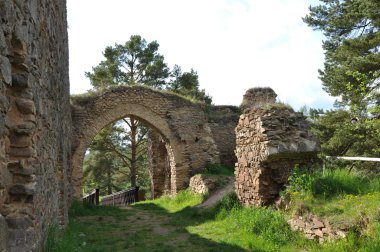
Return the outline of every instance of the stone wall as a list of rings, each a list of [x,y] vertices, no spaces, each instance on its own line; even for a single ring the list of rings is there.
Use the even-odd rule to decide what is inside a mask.
[[[213,192],[218,189],[223,187],[230,182],[232,182],[233,177],[225,176],[221,176],[202,174],[198,174],[190,178],[190,182],[189,187],[192,192],[199,194],[209,194]]]
[[[171,183],[170,187],[173,193],[188,186],[191,175],[201,171],[207,162],[219,163],[219,154],[204,112],[201,106],[175,95],[140,86],[129,87],[121,86],[104,93],[81,99],[75,100],[72,108],[74,132],[73,137],[73,180],[76,198],[81,196],[82,165],[85,152],[91,141],[100,130],[107,125],[119,119],[132,115],[139,119],[147,126],[160,133],[166,144],[171,168]]]
[[[236,127],[236,153],[238,161],[236,165],[235,172],[236,179],[235,186],[238,197],[243,204],[248,205],[267,205],[273,203],[279,195],[280,191],[287,182],[289,176],[292,169],[297,165],[301,167],[310,165],[317,160],[317,154],[319,150],[319,145],[310,133],[308,123],[302,113],[296,113],[289,107],[279,104],[274,104],[256,108],[248,109],[240,116],[238,127]]]
[[[0,214],[0,252],[6,252],[8,245],[7,247],[8,240],[7,242],[8,234],[8,226],[6,222],[4,217]]]
[[[270,88],[251,88],[245,93],[241,107],[244,111],[240,117],[236,130],[236,151],[237,161],[235,169],[235,188],[239,199],[245,205],[265,205],[272,204],[278,197],[280,192],[287,182],[292,169],[296,166],[309,166],[318,160],[317,155],[320,148],[319,144],[309,131],[309,125],[302,113],[296,113],[287,105],[276,103],[276,93]]]
[[[152,193],[152,198],[156,198],[161,196],[164,194],[169,194],[171,191],[171,169],[170,160],[167,149],[167,145],[161,135],[156,131],[150,130],[148,134],[148,143],[149,149],[148,153],[149,157],[149,171],[151,179]]]
[[[56,224],[64,224],[67,219],[67,200],[68,177],[70,166],[70,148],[71,122],[69,102],[68,58],[66,12],[66,1],[39,0],[23,1],[0,0],[0,15],[1,19],[0,32],[0,212],[5,218],[8,231],[7,235],[8,251],[37,251],[42,248],[48,226]]]
[[[238,122],[241,111],[238,107],[232,106],[212,106],[207,110],[208,123],[211,129],[215,143],[219,152],[220,159],[220,163],[226,166],[234,167],[236,161],[236,157],[234,153],[236,145],[235,129]]]

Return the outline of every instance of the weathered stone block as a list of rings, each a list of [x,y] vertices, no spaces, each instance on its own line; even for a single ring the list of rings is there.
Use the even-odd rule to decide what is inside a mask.
[[[20,112],[24,114],[35,114],[36,112],[36,110],[34,102],[32,100],[24,99],[17,99],[16,102],[17,107]]]
[[[19,148],[28,147],[32,145],[32,136],[26,135],[12,135],[11,138],[11,147],[15,147]]]
[[[12,77],[12,85],[13,87],[22,88],[30,88],[31,86],[30,77],[29,73],[19,73],[17,74],[13,74]]]
[[[7,252],[8,236],[8,227],[4,217],[0,214],[0,252]]]
[[[34,123],[28,122],[30,123],[26,123],[20,124],[18,125],[13,127],[12,130],[15,134],[24,135],[31,135],[35,132],[36,126]]]
[[[8,225],[9,228],[14,229],[25,229],[31,227],[33,223],[29,216],[20,214],[11,214],[7,216],[6,217],[6,221]]]
[[[27,147],[21,148],[11,147],[10,150],[9,155],[13,156],[14,157],[22,157],[27,158],[36,157],[37,155],[37,153],[35,149],[31,147]]]
[[[0,55],[0,71],[2,78],[6,84],[10,85],[12,81],[11,66],[11,65],[8,58]]]
[[[1,138],[4,134],[6,129],[5,127],[5,123],[6,125],[4,115],[0,113],[0,136]]]
[[[4,112],[4,114],[7,110],[8,112],[9,107],[9,103],[8,99],[4,96],[3,97],[0,93],[0,112]]]
[[[12,186],[9,190],[9,193],[13,195],[33,195],[35,192],[35,183],[33,183],[25,185],[21,184],[17,185],[17,184]]]
[[[33,247],[35,247],[34,245],[30,246],[30,241],[32,241],[34,236],[35,236],[35,232],[33,228],[23,229],[10,229],[9,227],[8,232],[8,241],[10,249],[9,251],[12,252],[30,251],[34,251]]]

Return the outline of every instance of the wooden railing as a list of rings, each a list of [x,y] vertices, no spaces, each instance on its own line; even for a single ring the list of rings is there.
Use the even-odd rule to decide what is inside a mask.
[[[139,201],[139,187],[135,187],[135,188],[128,190],[124,190],[107,196],[103,197],[101,201],[101,205],[123,205],[132,204]]]
[[[96,205],[99,205],[99,189],[94,189],[92,192],[83,197],[83,203],[88,203]]]
[[[347,157],[331,156],[326,156],[327,159],[339,159],[344,160],[361,161],[365,161],[376,162],[380,162],[380,158],[376,158],[360,157]]]

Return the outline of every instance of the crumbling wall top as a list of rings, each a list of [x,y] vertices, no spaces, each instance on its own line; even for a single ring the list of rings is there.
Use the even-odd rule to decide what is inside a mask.
[[[240,106],[241,109],[243,110],[247,108],[257,108],[265,106],[267,104],[271,104],[276,102],[276,99],[277,95],[273,90],[272,88],[268,87],[256,87],[247,90],[243,97],[243,100]]]

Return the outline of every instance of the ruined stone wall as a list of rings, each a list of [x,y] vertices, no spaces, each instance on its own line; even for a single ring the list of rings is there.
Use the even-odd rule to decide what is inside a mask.
[[[167,146],[169,161],[171,168],[171,189],[173,193],[188,186],[189,182],[190,176],[202,170],[207,162],[219,163],[219,154],[217,149],[208,124],[206,115],[200,106],[173,94],[163,92],[140,86],[128,87],[122,86],[108,91],[102,94],[74,101],[73,110],[73,122],[75,133],[73,137],[73,181],[75,185],[76,192],[76,196],[80,198],[81,192],[82,168],[83,158],[86,150],[92,140],[99,131],[105,126],[119,119],[132,115],[136,117],[143,122],[149,127],[159,132],[164,139]]]
[[[246,109],[244,113],[240,116],[239,123],[236,129],[236,153],[238,161],[235,170],[235,189],[239,199],[245,205],[267,205],[273,203],[279,195],[280,191],[287,182],[289,176],[292,169],[297,165],[301,167],[309,165],[317,161],[317,154],[319,150],[319,144],[309,132],[309,125],[302,113],[296,113],[290,108],[280,104],[275,104],[260,108]]]
[[[243,112],[245,108],[258,108],[263,107],[268,104],[272,104],[276,102],[276,99],[277,95],[271,88],[267,87],[257,87],[249,89],[248,89],[244,95],[243,96],[243,100],[240,106]]]
[[[237,125],[241,111],[238,107],[230,106],[212,106],[207,110],[208,123],[211,129],[213,137],[219,152],[220,159],[220,163],[230,167],[234,167],[236,160],[235,152],[236,142],[235,129]]]
[[[0,212],[5,218],[8,230],[6,239],[9,251],[37,251],[42,248],[48,226],[56,224],[64,224],[67,219],[67,200],[68,194],[66,190],[70,164],[70,133],[71,121],[69,105],[68,55],[66,12],[66,1],[39,0],[23,1],[0,0],[0,15],[1,19],[0,32]],[[6,230],[0,226],[0,233]]]
[[[170,160],[165,142],[161,135],[156,131],[150,130],[148,134],[148,143],[149,149],[148,153],[149,157],[149,171],[151,179],[152,193],[152,198],[157,198],[165,194],[169,194],[171,191],[171,177]]]

